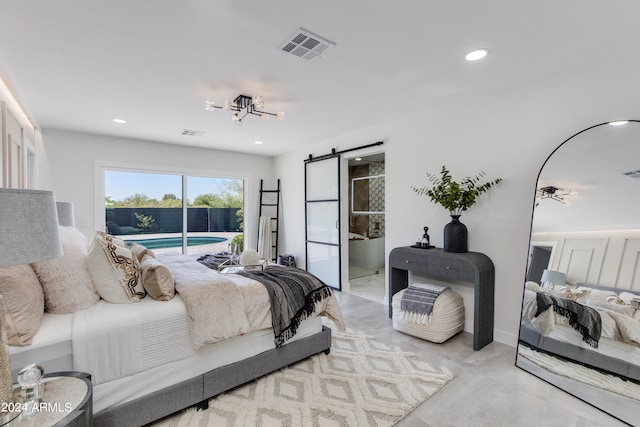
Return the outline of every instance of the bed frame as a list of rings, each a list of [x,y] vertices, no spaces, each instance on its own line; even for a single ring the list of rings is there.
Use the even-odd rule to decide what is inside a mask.
[[[255,356],[217,368],[211,371],[129,402],[103,410],[93,415],[93,425],[97,427],[104,426],[140,426],[153,422],[196,404],[198,408],[204,409],[208,407],[208,400],[212,397],[311,356],[323,352],[329,355],[331,343],[331,329],[324,326],[322,330],[316,334],[264,352]]]
[[[577,363],[606,372],[612,373],[635,382],[640,383],[640,366],[634,364],[628,361],[599,353],[597,350],[592,350],[581,347],[540,334],[535,327],[526,322],[522,322],[520,330],[519,342],[533,349],[564,358],[573,362]],[[577,287],[586,287],[603,290],[609,290],[617,293],[624,292],[629,292],[640,295],[639,291],[621,289],[602,286],[579,283]]]

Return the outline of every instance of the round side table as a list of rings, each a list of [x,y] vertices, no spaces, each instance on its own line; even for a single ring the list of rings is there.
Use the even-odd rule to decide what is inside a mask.
[[[44,375],[41,383],[43,388],[41,400],[32,414],[23,413],[6,425],[10,427],[40,427],[51,426],[60,427],[64,426],[79,427],[92,425],[93,408],[92,403],[92,387],[90,375],[82,372],[56,372]],[[18,407],[22,405],[22,393],[19,385],[15,389],[16,403]]]

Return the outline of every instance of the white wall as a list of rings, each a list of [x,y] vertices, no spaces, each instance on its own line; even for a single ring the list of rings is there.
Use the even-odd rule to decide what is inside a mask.
[[[103,163],[112,163],[145,165],[151,168],[166,168],[195,172],[200,171],[228,176],[243,176],[247,178],[245,192],[247,208],[245,224],[245,235],[248,243],[255,247],[259,198],[259,179],[265,179],[265,188],[274,188],[273,171],[273,161],[271,157],[257,156],[231,152],[178,146],[145,141],[60,131],[44,130],[43,135],[43,148],[39,153],[39,183],[47,183],[40,188],[55,190],[57,200],[73,202],[77,227],[89,238],[95,229],[103,229],[98,221],[104,218],[94,205],[104,201],[104,194],[96,194],[94,176],[96,164]]]
[[[638,103],[640,88],[636,83],[640,67],[640,60],[626,52],[611,55],[610,60],[584,66],[553,76],[548,76],[506,92],[489,95],[461,106],[428,112],[401,122],[381,125],[326,141],[313,147],[279,156],[275,160],[275,172],[283,181],[283,217],[286,222],[286,233],[283,239],[285,250],[304,262],[304,160],[309,154],[320,155],[329,152],[332,147],[341,150],[382,140],[386,158],[386,255],[393,247],[410,245],[421,235],[423,226],[429,225],[432,243],[442,248],[442,229],[449,220],[448,214],[443,208],[415,195],[409,187],[426,184],[425,172],[439,172],[442,165],[448,166],[454,176],[461,178],[483,170],[489,179],[501,177],[505,181],[498,189],[464,214],[461,219],[469,228],[469,250],[484,253],[493,260],[496,271],[495,324],[495,340],[515,346],[517,337],[535,186],[538,173],[547,156],[568,137],[589,126],[611,120],[640,118]],[[465,294],[468,313],[473,302]],[[397,108],[397,106],[381,106],[378,108]]]
[[[640,230],[610,230],[575,232],[560,232],[532,233],[531,240],[531,245],[553,247],[550,262],[550,269],[566,273],[566,282],[572,286],[581,283],[613,287],[621,289],[640,290]]]

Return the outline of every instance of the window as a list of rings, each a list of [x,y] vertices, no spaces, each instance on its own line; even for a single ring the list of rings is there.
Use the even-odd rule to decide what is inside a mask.
[[[107,232],[130,243],[139,243],[158,253],[163,252],[181,250],[187,254],[220,252],[228,250],[232,242],[242,250],[243,224],[244,184],[243,179],[194,176],[180,174],[128,171],[108,169],[105,173],[105,221]]]

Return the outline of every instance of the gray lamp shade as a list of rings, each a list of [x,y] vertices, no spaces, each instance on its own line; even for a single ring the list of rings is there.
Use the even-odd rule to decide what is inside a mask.
[[[565,273],[545,269],[542,274],[541,281],[542,284],[546,283],[550,283],[554,285],[566,285],[566,277]]]
[[[75,227],[74,208],[73,203],[69,202],[56,202],[58,218],[59,225],[64,226],[68,226]]]
[[[4,267],[47,260],[62,256],[62,249],[60,239],[57,212],[54,193],[49,191],[0,188],[0,267]]]

